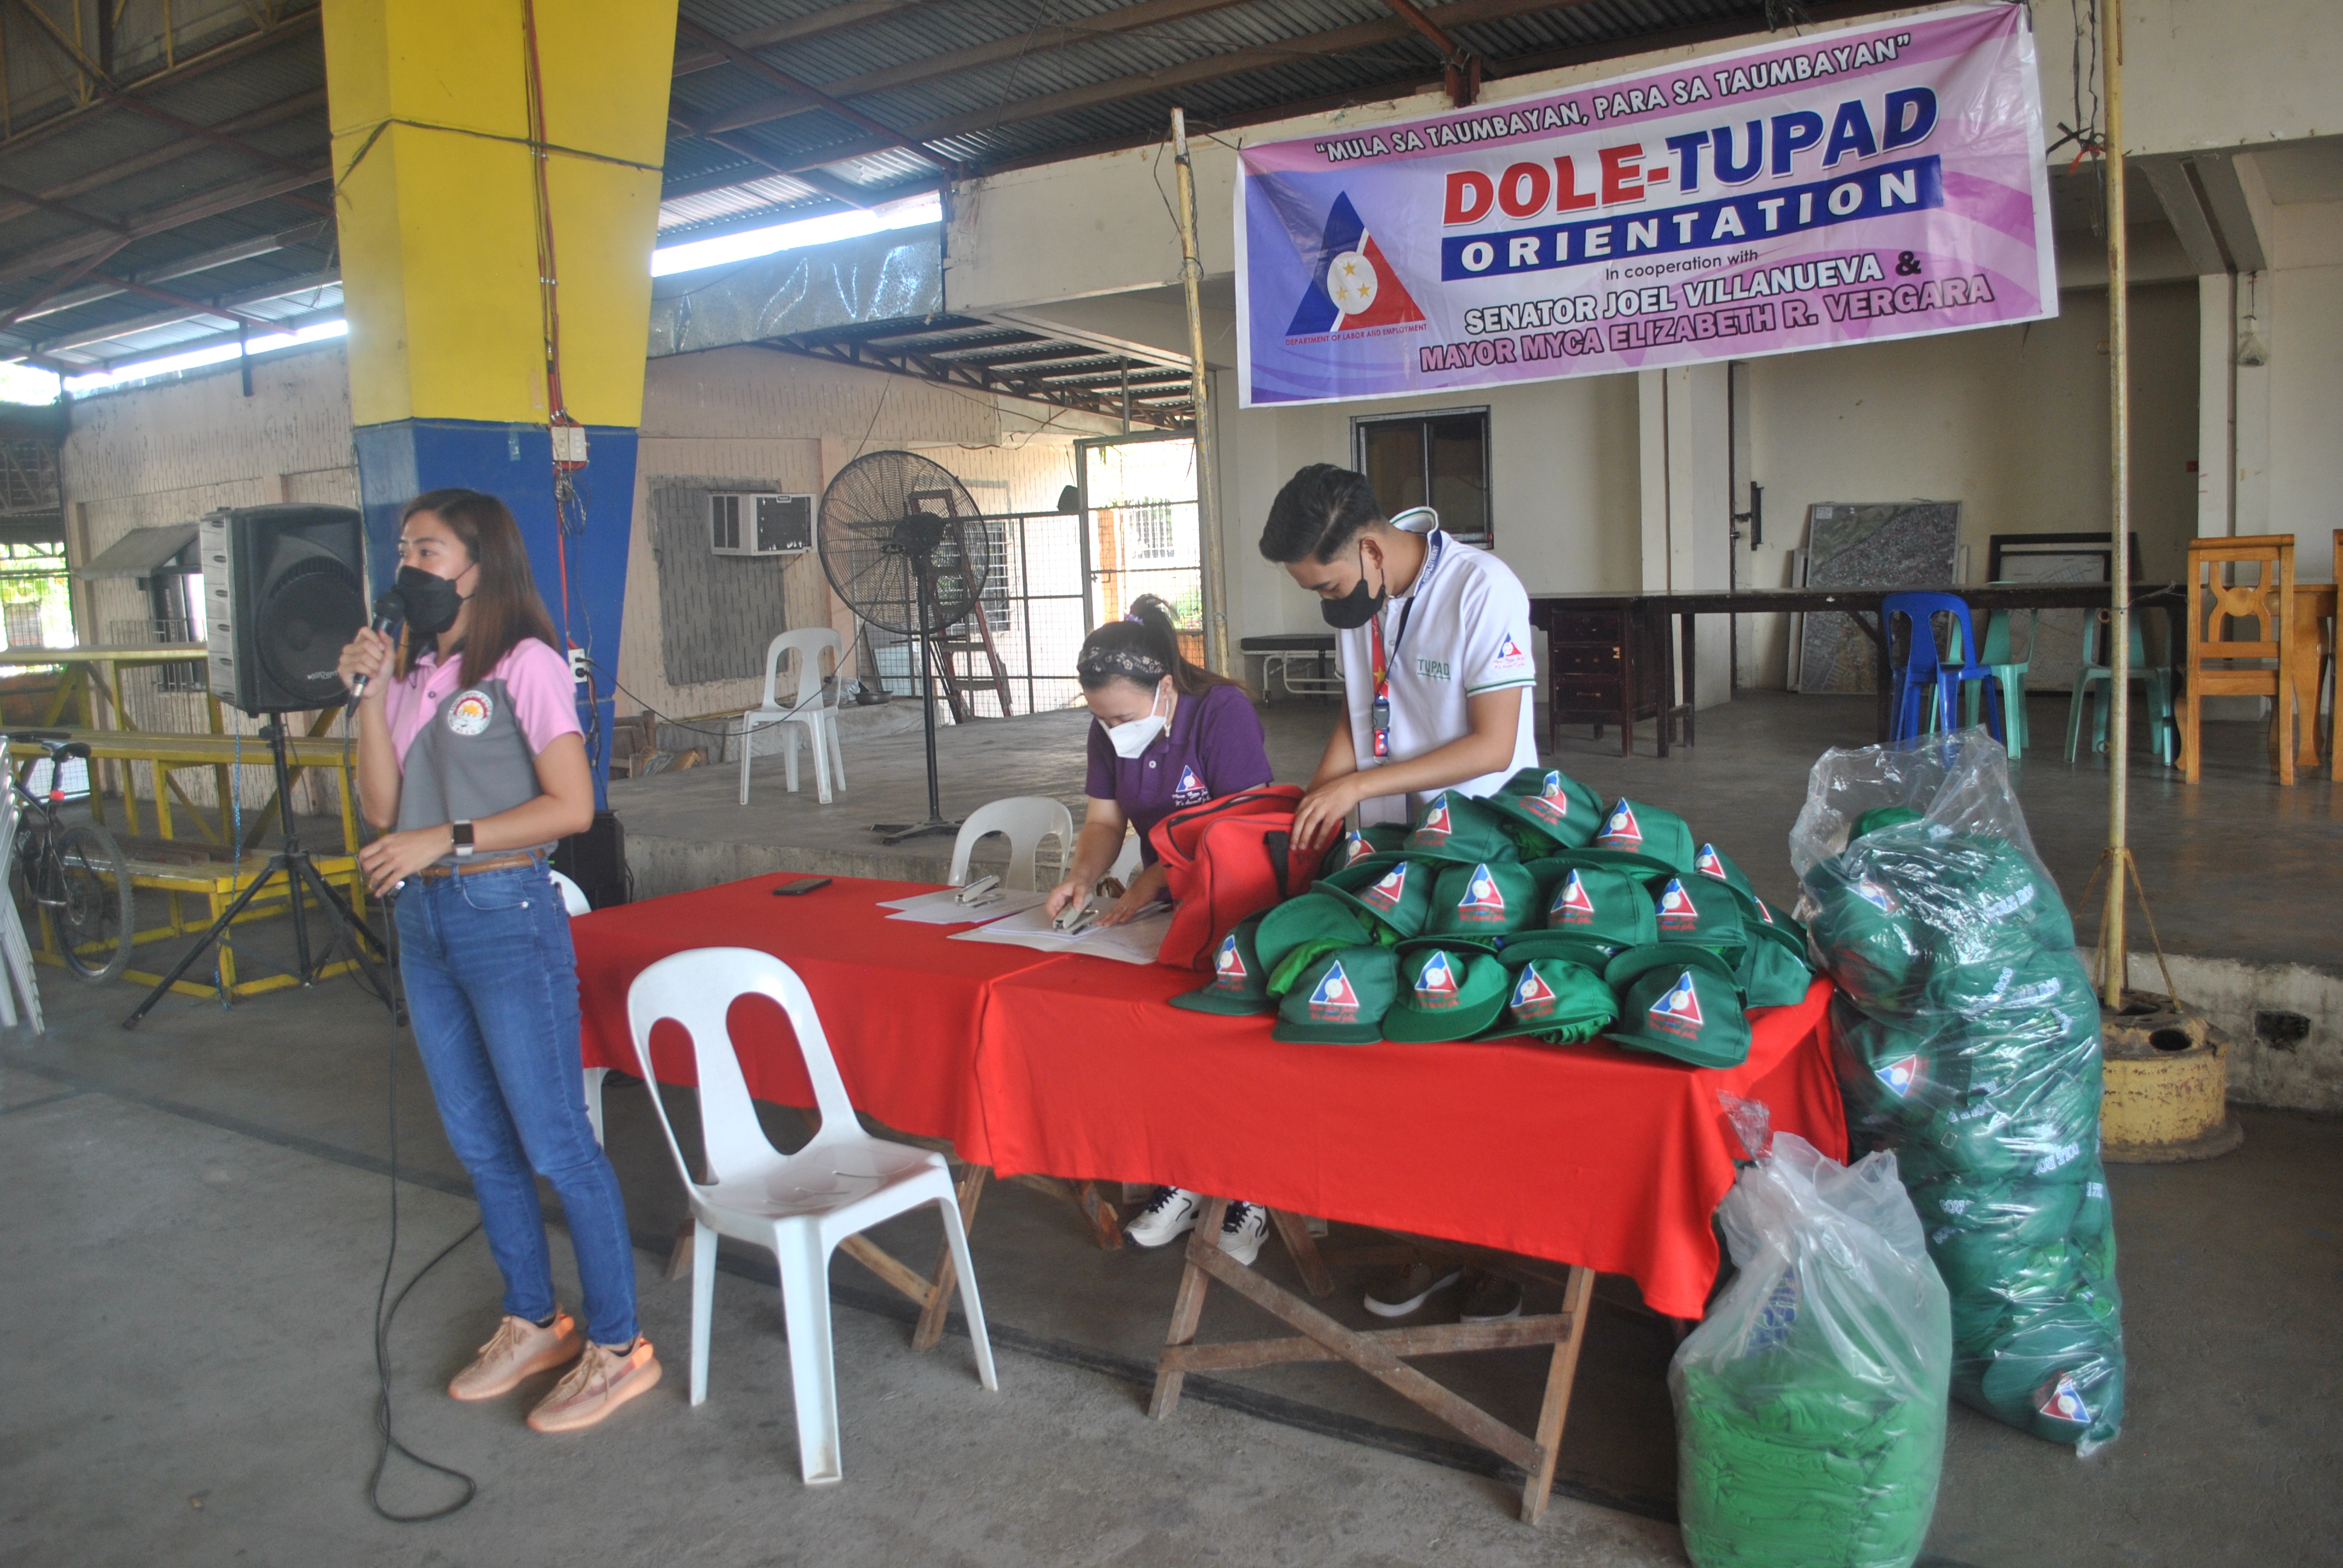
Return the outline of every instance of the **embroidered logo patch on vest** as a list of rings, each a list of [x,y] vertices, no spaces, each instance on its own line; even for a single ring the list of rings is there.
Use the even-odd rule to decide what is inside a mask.
[[[492,701],[483,690],[473,689],[460,693],[447,704],[446,724],[452,733],[464,737],[473,737],[483,733],[490,723],[494,711]]]

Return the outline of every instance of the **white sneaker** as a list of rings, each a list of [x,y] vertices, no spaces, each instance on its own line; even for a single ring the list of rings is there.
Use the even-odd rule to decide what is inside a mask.
[[[1151,1201],[1122,1230],[1126,1239],[1141,1247],[1153,1248],[1168,1243],[1194,1228],[1202,1208],[1202,1200],[1196,1192],[1172,1186],[1160,1187]]]
[[[1254,1262],[1263,1244],[1269,1227],[1268,1211],[1261,1205],[1250,1202],[1232,1202],[1227,1211],[1218,1241],[1220,1250],[1240,1264],[1250,1266]]]

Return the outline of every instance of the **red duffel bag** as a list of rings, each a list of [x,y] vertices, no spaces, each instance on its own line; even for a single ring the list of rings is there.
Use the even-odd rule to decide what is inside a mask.
[[[1210,972],[1220,939],[1245,917],[1307,890],[1317,878],[1325,851],[1296,854],[1292,844],[1292,816],[1304,791],[1293,785],[1271,785],[1235,793],[1171,813],[1153,827],[1149,839],[1166,872],[1176,911],[1158,955],[1161,964]]]

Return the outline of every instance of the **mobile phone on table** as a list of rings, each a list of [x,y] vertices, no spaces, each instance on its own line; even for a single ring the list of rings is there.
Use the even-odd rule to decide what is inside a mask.
[[[832,878],[825,876],[799,879],[778,886],[771,890],[773,896],[781,897],[795,896],[811,892],[830,884]]]

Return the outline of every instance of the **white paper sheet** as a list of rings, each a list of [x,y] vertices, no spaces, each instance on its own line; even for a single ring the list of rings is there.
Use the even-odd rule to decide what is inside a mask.
[[[941,925],[992,921],[1035,908],[1046,900],[1047,894],[995,888],[979,903],[962,904],[958,901],[957,890],[948,890],[881,902],[881,907],[897,910],[887,919]]]
[[[1051,918],[1037,907],[971,930],[953,933],[952,939],[1019,945],[1043,951],[1079,953],[1137,964],[1154,963],[1172,918],[1168,908],[1121,926],[1093,926],[1070,936],[1056,930]]]

